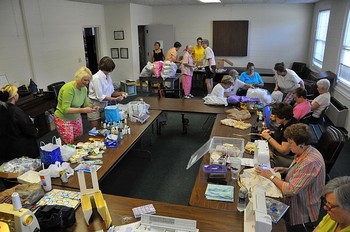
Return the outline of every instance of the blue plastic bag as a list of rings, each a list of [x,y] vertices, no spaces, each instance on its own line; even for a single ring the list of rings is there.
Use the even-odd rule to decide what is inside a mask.
[[[45,144],[42,142],[41,141],[40,152],[40,157],[42,162],[45,166],[49,166],[51,164],[55,164],[56,161],[62,163],[62,157],[60,147],[59,145],[51,143]]]
[[[118,107],[118,105],[109,105],[111,106],[107,106],[104,108],[105,114],[105,120],[108,122],[119,122],[121,119]]]

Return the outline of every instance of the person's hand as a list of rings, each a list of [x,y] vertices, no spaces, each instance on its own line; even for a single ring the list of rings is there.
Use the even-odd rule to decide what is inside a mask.
[[[283,167],[276,167],[272,169],[276,172],[282,173],[280,174],[287,173],[288,169],[289,168]]]
[[[267,140],[271,138],[270,132],[271,134],[270,130],[266,129],[268,130],[263,130],[261,133],[261,135],[263,138]]]
[[[269,169],[260,167],[256,167],[255,169],[256,173],[264,177],[269,179],[273,174]]]
[[[250,88],[254,88],[254,85],[252,84],[251,83]]]
[[[100,107],[98,106],[92,106],[93,111],[99,111],[100,109]]]
[[[125,98],[122,96],[117,96],[119,97],[114,97],[113,100],[117,101],[121,101]]]
[[[81,108],[83,109],[83,113],[90,113],[95,111],[93,107],[88,106],[88,107]]]

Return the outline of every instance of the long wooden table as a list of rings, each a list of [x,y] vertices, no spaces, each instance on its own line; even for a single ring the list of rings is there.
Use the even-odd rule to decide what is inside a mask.
[[[97,172],[98,178],[99,181],[103,179],[123,157],[143,135],[147,128],[154,122],[161,112],[160,110],[150,110],[150,117],[143,125],[138,122],[132,122],[128,121],[128,126],[130,126],[131,131],[131,135],[125,135],[121,141],[116,148],[108,148],[103,155],[102,162],[103,160],[103,164]],[[75,172],[74,176],[70,177],[68,183],[62,183],[59,178],[52,179],[52,185],[57,186],[67,187],[75,189],[79,189],[79,184],[77,175]],[[92,187],[91,179],[91,175],[85,173],[85,177],[88,189]],[[88,141],[89,137],[95,138],[92,136],[88,136],[86,133],[79,141]],[[74,167],[77,165],[71,165]]]

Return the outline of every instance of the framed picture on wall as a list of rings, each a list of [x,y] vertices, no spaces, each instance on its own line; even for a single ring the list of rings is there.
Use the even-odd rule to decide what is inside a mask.
[[[111,58],[114,59],[119,59],[119,48],[111,48]]]
[[[114,40],[124,40],[124,31],[114,31]]]
[[[120,55],[121,59],[128,59],[128,48],[120,48]]]

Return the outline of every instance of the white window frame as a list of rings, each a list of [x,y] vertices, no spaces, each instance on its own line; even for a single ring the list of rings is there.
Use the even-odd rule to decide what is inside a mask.
[[[318,67],[316,68],[322,69],[323,64],[324,54],[325,51],[327,34],[329,22],[330,13],[330,9],[323,9],[318,12],[317,21],[314,40],[314,47],[313,51],[312,62],[313,66]]]
[[[350,9],[349,7],[348,12],[347,21],[346,21],[341,49],[340,53],[338,69],[338,80],[347,87],[350,87],[350,24]]]

